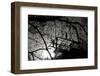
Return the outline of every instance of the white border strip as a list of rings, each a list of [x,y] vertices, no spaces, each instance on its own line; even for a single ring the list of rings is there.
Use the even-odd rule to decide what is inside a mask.
[[[35,69],[50,68],[64,67],[68,67],[83,66],[94,65],[94,11],[83,10],[69,9],[65,9],[49,8],[33,7],[21,7],[20,10],[20,16],[21,18],[20,23],[21,21],[20,26],[21,33],[20,36],[20,41],[21,39],[20,44],[21,44],[20,53],[20,65],[21,63],[20,68],[21,70],[30,69]],[[28,58],[27,59],[28,55],[28,14],[39,15],[50,15],[54,16],[52,15],[57,16],[69,16],[84,17],[88,17],[88,58],[86,59],[74,59],[58,60],[52,60],[36,61],[29,61],[27,60]]]

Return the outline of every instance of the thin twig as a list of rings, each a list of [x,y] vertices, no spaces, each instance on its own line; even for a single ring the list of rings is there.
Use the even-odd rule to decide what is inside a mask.
[[[31,25],[37,30],[41,37],[45,45],[46,49],[49,54],[51,59],[53,59],[50,52],[49,52],[46,42],[43,37],[41,33],[37,27],[35,26],[33,25],[35,24],[28,23]]]

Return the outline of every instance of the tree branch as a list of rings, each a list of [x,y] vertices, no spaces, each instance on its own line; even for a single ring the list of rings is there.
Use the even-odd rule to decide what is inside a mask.
[[[28,23],[31,25],[37,30],[41,37],[45,45],[46,49],[49,54],[51,59],[53,59],[50,52],[49,52],[46,42],[43,37],[41,33],[37,27],[35,26],[33,25],[35,24]]]

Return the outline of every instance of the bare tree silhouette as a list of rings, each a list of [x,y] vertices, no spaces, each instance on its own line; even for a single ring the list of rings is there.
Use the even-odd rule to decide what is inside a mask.
[[[71,57],[70,54],[73,56],[72,58],[74,58],[74,57],[73,53],[76,53],[74,52],[69,53],[68,50],[69,48],[69,51],[78,49],[80,50],[79,53],[80,55],[81,54],[82,50],[86,51],[86,53],[83,54],[86,54],[86,55],[83,56],[83,58],[87,57],[87,47],[88,43],[86,42],[88,41],[87,37],[88,33],[87,28],[87,22],[83,24],[79,21],[77,19],[83,20],[87,21],[87,18],[79,17],[68,17],[52,16],[38,16],[32,15],[30,16],[29,17],[28,25],[30,25],[29,30],[28,28],[29,33],[31,33],[35,36],[34,34],[38,33],[40,36],[43,42],[44,43],[42,43],[36,39],[32,37],[28,37],[28,39],[29,39],[36,42],[37,44],[38,42],[41,46],[44,45],[45,45],[45,49],[44,47],[39,47],[39,48],[35,50],[28,51],[28,59],[31,60],[35,60],[34,57],[38,58],[40,60],[44,60],[44,58],[40,58],[42,57],[36,55],[35,53],[41,50],[45,51],[49,54],[50,58],[48,58],[52,60],[55,59],[61,59],[59,58],[63,55],[65,55],[64,57],[70,56],[67,58],[71,58]],[[50,50],[48,50],[52,48],[54,48],[53,52],[55,53],[55,56],[52,57],[52,54]],[[76,21],[71,21],[71,19],[76,19]],[[52,22],[50,23],[48,24],[50,25],[45,24],[48,22]],[[46,41],[45,36],[47,36],[48,37]],[[62,22],[66,23],[63,26]],[[39,23],[35,25],[35,22],[37,22]],[[77,56],[75,57],[82,57],[80,56],[81,55]],[[67,32],[66,29],[69,29]],[[75,48],[77,49],[73,49],[73,47]],[[45,28],[46,30],[46,31],[44,30]],[[48,43],[49,40],[49,45]],[[30,48],[28,49],[30,50]],[[77,53],[76,55],[78,55]],[[48,59],[47,57],[46,59]]]

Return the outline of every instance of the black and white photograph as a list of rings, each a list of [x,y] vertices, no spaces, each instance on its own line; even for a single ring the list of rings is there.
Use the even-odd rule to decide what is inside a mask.
[[[42,60],[59,60],[66,59],[79,59],[88,58],[88,17],[82,17],[66,16],[57,16],[41,15],[30,15],[29,13],[28,18],[28,59],[29,61]]]

